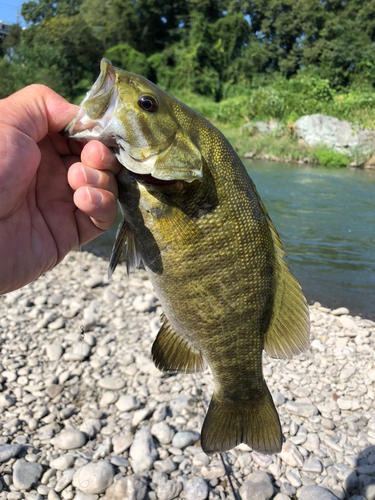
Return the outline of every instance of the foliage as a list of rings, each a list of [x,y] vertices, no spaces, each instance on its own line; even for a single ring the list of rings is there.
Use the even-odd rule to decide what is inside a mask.
[[[152,69],[145,55],[139,52],[134,49],[128,44],[120,44],[109,49],[105,52],[104,56],[111,61],[114,66],[118,67],[130,72],[138,74],[146,78],[150,78]]]
[[[342,1],[334,0],[125,0],[29,0],[23,4],[21,13],[30,26],[25,30],[14,24],[9,34],[1,43],[0,89],[3,96],[32,82],[43,82],[73,101],[81,97],[96,78],[100,60],[103,54],[116,65],[145,76],[169,92],[187,98],[194,108],[216,122],[240,125],[246,121],[275,119],[288,123],[305,114],[322,113],[374,127],[375,105],[374,98],[375,76],[375,2],[359,0]]]
[[[350,158],[346,155],[332,150],[322,149],[318,149],[314,151],[314,154],[320,164],[329,167],[345,167],[351,162]]]

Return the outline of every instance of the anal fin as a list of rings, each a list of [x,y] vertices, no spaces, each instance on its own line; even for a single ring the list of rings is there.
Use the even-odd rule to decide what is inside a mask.
[[[167,318],[164,315],[164,321],[162,326],[152,347],[152,357],[156,367],[162,371],[169,372],[176,372],[193,373],[205,370],[206,364],[201,352],[197,349],[189,344],[182,336],[176,333],[169,323]]]

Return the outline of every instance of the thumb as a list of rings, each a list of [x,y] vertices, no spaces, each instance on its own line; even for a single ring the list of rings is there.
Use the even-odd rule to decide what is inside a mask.
[[[0,103],[0,110],[6,110],[6,113],[2,112],[3,122],[19,130],[31,138],[37,143],[46,136],[48,132],[60,132],[74,117],[78,111],[79,107],[71,104],[62,97],[49,88],[43,85],[35,84],[27,87],[4,99]]]

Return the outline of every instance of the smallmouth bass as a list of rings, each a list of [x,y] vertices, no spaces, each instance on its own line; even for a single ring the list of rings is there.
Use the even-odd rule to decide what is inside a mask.
[[[262,373],[262,356],[263,348],[271,357],[288,358],[305,350],[309,342],[309,319],[307,303],[299,285],[282,259],[285,255],[282,243],[252,182],[236,153],[220,132],[204,118],[144,78],[113,67],[109,61],[103,59],[98,79],[82,103],[79,113],[66,129],[66,134],[71,138],[83,141],[97,139],[112,148],[123,168],[118,176],[119,198],[123,219],[118,231],[109,266],[109,276],[113,272],[124,249],[128,272],[134,271],[142,261],[163,307],[163,323],[152,348],[152,357],[157,367],[163,371],[193,373],[203,370],[208,363],[216,385],[201,433],[201,445],[206,453],[226,451],[243,442],[258,452],[273,453],[281,451],[282,435],[278,415]]]

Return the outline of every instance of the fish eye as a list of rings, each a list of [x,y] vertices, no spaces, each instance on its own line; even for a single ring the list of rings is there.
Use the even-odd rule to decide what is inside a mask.
[[[147,96],[143,96],[138,99],[138,105],[144,110],[150,112],[155,112],[158,108],[158,104],[156,100],[153,96],[151,96],[145,95]]]

